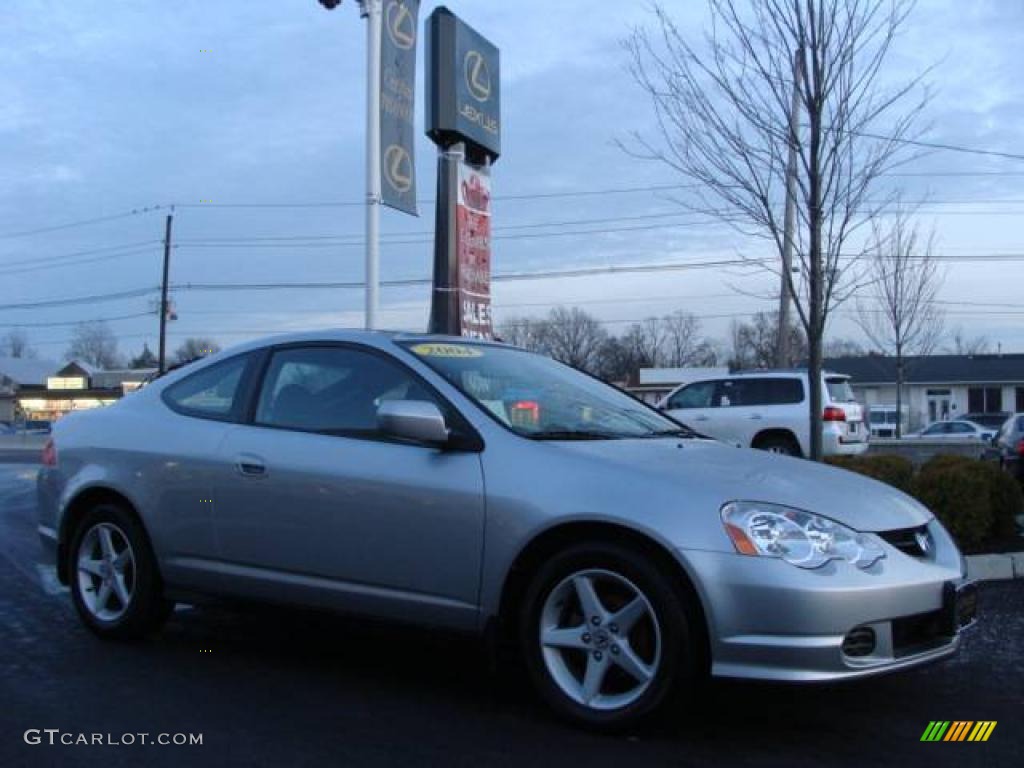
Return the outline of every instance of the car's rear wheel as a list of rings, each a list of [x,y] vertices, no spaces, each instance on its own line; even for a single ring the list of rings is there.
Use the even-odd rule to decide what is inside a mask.
[[[155,558],[144,531],[134,515],[120,506],[113,504],[100,504],[87,512],[76,529],[69,552],[68,570],[73,602],[81,618],[88,628],[104,638],[123,640],[138,639],[158,629],[166,619],[174,605],[163,598],[162,586]]]
[[[800,457],[801,451],[797,442],[791,437],[784,435],[772,435],[758,439],[755,443],[754,448],[781,455]]]
[[[645,557],[632,550],[605,543],[596,542],[572,547],[555,556],[538,571],[527,591],[520,623],[523,652],[532,681],[546,703],[559,714],[581,725],[615,729],[632,723],[661,704],[679,681],[693,677],[698,666],[684,605],[667,577]]]

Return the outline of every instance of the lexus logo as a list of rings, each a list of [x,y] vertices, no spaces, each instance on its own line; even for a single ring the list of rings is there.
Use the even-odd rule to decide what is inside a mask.
[[[385,151],[383,160],[384,170],[384,176],[389,185],[399,193],[405,193],[411,189],[413,181],[413,164],[407,151],[399,145],[390,145]]]
[[[478,51],[470,50],[465,57],[465,78],[468,89],[473,98],[481,102],[487,101],[491,97],[492,85],[490,71],[485,57]]]
[[[395,46],[403,50],[410,50],[416,43],[416,26],[412,14],[402,1],[393,0],[388,5],[386,11],[386,26],[390,37]]]

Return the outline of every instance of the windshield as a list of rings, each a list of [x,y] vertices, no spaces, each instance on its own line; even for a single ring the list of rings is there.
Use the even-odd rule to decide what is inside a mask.
[[[843,378],[827,378],[826,383],[830,399],[834,402],[852,402],[856,399],[847,379]]]
[[[629,396],[574,369],[546,357],[510,347],[452,343],[411,343],[404,346],[510,430],[533,439],[607,439],[664,435],[689,435],[690,431]]]

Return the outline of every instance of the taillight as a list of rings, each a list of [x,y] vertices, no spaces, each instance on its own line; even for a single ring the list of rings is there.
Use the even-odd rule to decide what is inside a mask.
[[[1021,439],[1017,446],[1017,454],[1024,458],[1024,439]]]
[[[41,461],[43,466],[53,467],[57,466],[57,451],[54,441],[51,439],[46,442],[42,451]]]
[[[823,421],[830,422],[846,422],[846,414],[843,409],[835,406],[825,406],[823,413]]]

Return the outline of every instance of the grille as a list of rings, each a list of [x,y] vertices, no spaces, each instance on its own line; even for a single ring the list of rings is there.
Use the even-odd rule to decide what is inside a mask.
[[[951,611],[945,608],[937,611],[899,618],[892,621],[892,636],[894,655],[898,658],[929,650],[949,643],[955,633]]]
[[[928,557],[931,553],[932,547],[932,540],[926,525],[916,527],[882,532],[877,534],[895,548],[907,555],[918,558]],[[922,542],[926,543],[924,548]]]

